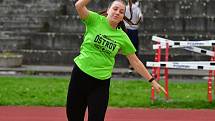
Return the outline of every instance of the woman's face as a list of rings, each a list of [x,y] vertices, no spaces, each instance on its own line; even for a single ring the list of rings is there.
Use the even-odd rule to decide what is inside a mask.
[[[125,13],[125,6],[122,2],[118,1],[114,1],[110,7],[107,11],[107,15],[108,13],[107,17],[109,20],[110,21],[111,21],[117,24],[121,21],[122,21]]]

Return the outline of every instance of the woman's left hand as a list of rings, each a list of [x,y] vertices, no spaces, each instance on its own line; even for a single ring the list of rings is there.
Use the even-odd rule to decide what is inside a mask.
[[[167,94],[166,90],[156,81],[154,80],[151,82],[153,87],[155,88],[157,92],[161,92],[162,91],[166,94]]]

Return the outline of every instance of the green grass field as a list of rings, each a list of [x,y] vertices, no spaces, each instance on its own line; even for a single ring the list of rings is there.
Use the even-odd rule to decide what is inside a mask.
[[[150,83],[143,81],[131,80],[127,81],[119,80],[112,80],[110,90],[110,97],[109,106],[114,107],[133,107],[156,108],[178,108],[201,109],[215,109],[215,102],[213,99],[213,103],[208,103],[207,96],[207,81],[203,82],[175,82],[169,81],[169,88],[170,98],[167,102],[165,99],[164,94],[156,94],[156,101],[151,102],[150,98],[151,92]],[[13,76],[9,77],[4,76],[0,76],[0,105],[16,105],[39,106],[65,106],[66,101],[67,89],[69,82],[69,77],[29,77],[31,76],[25,77],[17,77]]]

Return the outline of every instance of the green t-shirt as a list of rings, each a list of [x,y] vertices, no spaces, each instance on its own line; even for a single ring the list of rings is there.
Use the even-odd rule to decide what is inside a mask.
[[[83,20],[83,24],[84,23],[86,27],[86,31],[84,36],[84,40],[81,46],[80,51],[80,55],[77,56],[74,60],[78,67],[84,72],[93,77],[98,79],[103,80],[107,79],[111,77],[115,61],[115,57],[119,50],[124,55],[135,53],[136,50],[131,42],[129,38],[126,34],[122,29],[113,29],[110,25],[106,17],[98,14],[94,12],[90,11],[89,14],[86,19]]]

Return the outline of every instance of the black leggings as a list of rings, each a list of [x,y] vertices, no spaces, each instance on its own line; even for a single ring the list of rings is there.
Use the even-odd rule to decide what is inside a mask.
[[[84,121],[84,119],[86,108],[88,108],[88,121],[104,121],[106,110],[108,105],[109,93],[110,79],[104,80],[100,80],[90,76],[82,71],[75,65],[73,69],[71,78],[70,83],[68,88],[67,103],[67,104],[66,108],[68,121]]]

